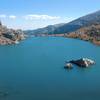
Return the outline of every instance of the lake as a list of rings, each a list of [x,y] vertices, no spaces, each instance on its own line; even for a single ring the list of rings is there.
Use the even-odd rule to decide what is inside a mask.
[[[0,100],[100,100],[100,47],[97,46],[92,44],[91,43],[73,39],[69,39],[61,37],[32,37],[34,38],[29,38],[21,42],[20,44],[16,45],[0,46]],[[75,66],[72,70],[66,70],[63,68],[65,64],[65,61],[68,61],[74,59],[78,59],[82,57],[87,57],[92,59],[96,61],[96,65],[86,69]],[[1,92],[7,92],[8,94],[4,96]]]

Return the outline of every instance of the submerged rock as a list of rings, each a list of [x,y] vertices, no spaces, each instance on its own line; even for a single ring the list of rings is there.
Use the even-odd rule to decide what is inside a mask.
[[[95,63],[96,62],[92,60],[87,58],[80,58],[82,59],[74,60],[73,60],[69,62],[77,65],[80,67],[89,67],[90,65],[94,65]]]
[[[4,92],[0,91],[0,97],[6,97],[8,94],[8,92]]]

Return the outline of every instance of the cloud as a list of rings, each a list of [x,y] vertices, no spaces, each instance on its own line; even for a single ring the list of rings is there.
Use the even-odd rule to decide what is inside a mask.
[[[7,16],[11,19],[16,19],[16,16],[15,15],[14,15]]]
[[[23,17],[27,20],[53,20],[60,19],[60,17],[58,16],[52,16],[46,15],[42,15],[32,14],[34,15],[31,14],[29,15],[27,15]]]
[[[34,14],[30,14],[28,15],[20,16],[20,18],[24,18],[26,20],[55,20],[60,19],[60,16],[56,16],[42,15]],[[14,20],[18,17],[17,16],[13,15],[8,15],[2,14],[1,13],[0,18],[5,18]]]
[[[6,15],[5,14],[1,14],[0,17],[1,18],[6,18]]]

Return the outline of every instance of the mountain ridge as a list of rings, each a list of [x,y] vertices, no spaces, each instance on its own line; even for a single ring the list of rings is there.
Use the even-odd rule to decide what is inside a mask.
[[[58,26],[54,25],[50,25],[46,27],[33,30],[30,30],[29,33],[34,34],[59,34],[72,32],[77,30],[83,27],[84,27],[94,24],[100,24],[100,10],[97,11],[93,13],[91,13],[82,17],[78,18],[77,19],[72,21],[68,23],[62,24],[58,24]]]

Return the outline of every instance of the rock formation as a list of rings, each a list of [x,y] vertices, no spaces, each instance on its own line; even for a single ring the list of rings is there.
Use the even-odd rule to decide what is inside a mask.
[[[95,63],[96,62],[92,60],[87,58],[80,58],[82,59],[74,60],[73,60],[69,62],[77,65],[80,67],[86,67],[84,68],[91,66],[89,65],[94,65]]]
[[[10,44],[14,44],[19,43],[17,42],[25,38],[23,31],[21,30],[8,29],[5,25],[4,27],[0,21],[0,44],[3,45]]]

